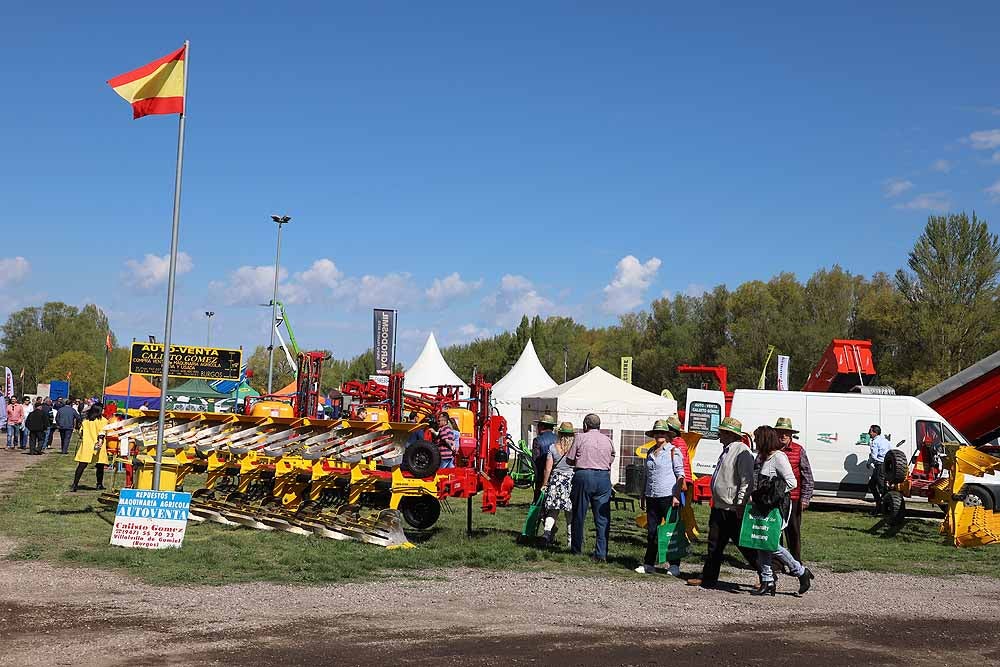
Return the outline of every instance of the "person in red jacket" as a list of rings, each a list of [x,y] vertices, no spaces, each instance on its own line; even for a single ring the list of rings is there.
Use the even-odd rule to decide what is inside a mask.
[[[788,459],[798,486],[791,491],[791,506],[788,524],[783,533],[786,547],[796,560],[801,562],[801,528],[802,512],[808,508],[814,493],[814,479],[809,460],[805,450],[793,437],[800,432],[794,429],[790,418],[780,417],[774,428],[778,434],[781,447]]]

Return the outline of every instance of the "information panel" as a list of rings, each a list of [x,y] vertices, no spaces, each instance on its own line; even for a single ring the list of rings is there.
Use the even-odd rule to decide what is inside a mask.
[[[688,431],[699,433],[704,437],[710,439],[718,439],[718,428],[721,421],[722,409],[720,405],[716,403],[692,401],[687,414]]]
[[[178,378],[198,378],[212,380],[239,380],[243,350],[194,346],[171,345],[168,376]],[[133,342],[131,347],[130,370],[131,374],[148,375],[161,375],[162,369],[164,348],[162,343],[149,343]]]
[[[122,547],[152,549],[177,548],[181,547],[185,532],[190,504],[191,494],[187,493],[131,489],[121,489],[110,544]]]

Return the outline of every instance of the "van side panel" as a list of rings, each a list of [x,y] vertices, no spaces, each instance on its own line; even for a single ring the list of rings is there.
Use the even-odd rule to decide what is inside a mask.
[[[878,396],[865,396],[846,394],[805,394],[809,419],[799,441],[806,449],[813,471],[817,489],[825,494],[863,497],[871,473],[867,465],[869,448],[858,444],[861,434],[866,432],[871,424],[879,423],[880,411]]]

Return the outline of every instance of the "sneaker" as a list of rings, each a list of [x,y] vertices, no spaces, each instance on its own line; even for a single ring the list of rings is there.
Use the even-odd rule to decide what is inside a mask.
[[[670,565],[667,570],[668,574],[674,577],[680,577],[681,575],[680,569],[678,565]]]
[[[636,573],[643,574],[647,575],[656,573],[654,567],[647,565],[643,564],[635,568],[634,570]]]

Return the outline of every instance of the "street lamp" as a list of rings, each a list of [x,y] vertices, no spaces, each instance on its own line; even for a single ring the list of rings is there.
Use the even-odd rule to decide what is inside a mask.
[[[270,342],[268,348],[268,370],[267,395],[272,394],[273,372],[273,358],[275,326],[277,319],[277,292],[279,276],[280,252],[282,225],[290,223],[291,219],[288,215],[283,216],[273,215],[270,217],[278,226],[273,295],[271,303],[272,309],[272,319],[270,325]]]
[[[209,347],[211,346],[211,319],[216,313],[212,311],[204,311],[207,318],[208,323],[207,332],[207,342],[206,346]]]

